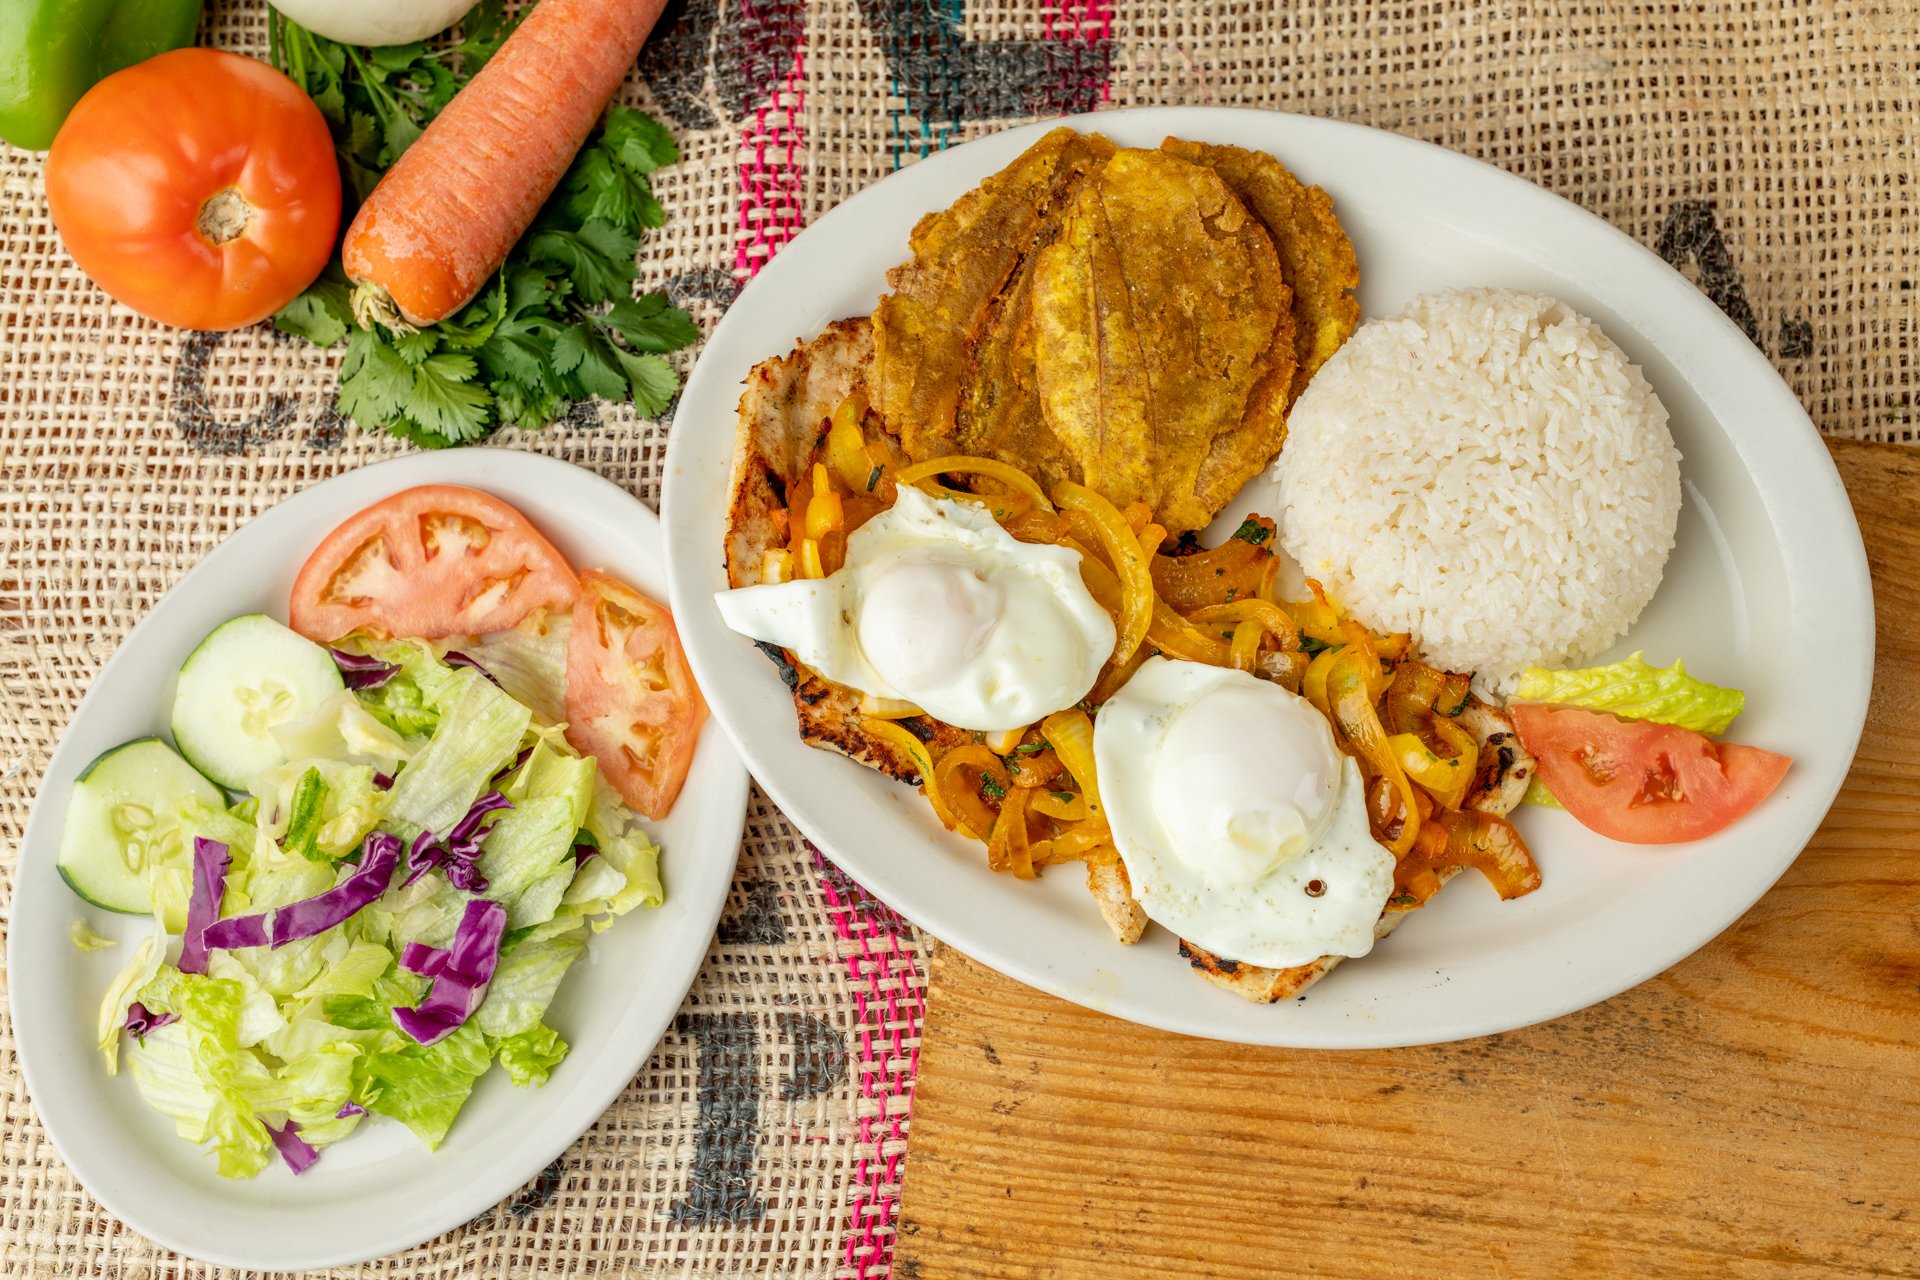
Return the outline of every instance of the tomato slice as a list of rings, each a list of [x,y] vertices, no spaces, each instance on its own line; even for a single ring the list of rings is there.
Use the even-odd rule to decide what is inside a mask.
[[[290,605],[291,628],[316,641],[332,641],[359,629],[391,637],[437,638],[452,635],[475,635],[510,628],[537,609],[571,609],[580,585],[565,557],[512,506],[488,494],[458,486],[434,485],[411,488],[365,508],[332,531],[306,561],[295,582]]]
[[[1681,843],[1714,835],[1752,810],[1774,790],[1790,767],[1792,758],[1741,744],[1716,743],[1698,733],[1669,725],[1621,720],[1611,715],[1574,708],[1516,705],[1508,708],[1522,741],[1538,762],[1537,776],[1574,817],[1591,830],[1617,841],[1641,844]]]
[[[706,713],[669,610],[601,571],[583,570],[569,644],[566,697],[567,739],[581,754],[594,756],[608,779],[631,807],[653,819],[669,813],[686,778]]]

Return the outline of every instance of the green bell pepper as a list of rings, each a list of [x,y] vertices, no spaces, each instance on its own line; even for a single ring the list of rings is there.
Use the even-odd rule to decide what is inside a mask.
[[[0,3],[0,138],[20,148],[46,150],[77,100],[98,81],[119,70],[192,42],[198,23],[202,0],[5,0]]]

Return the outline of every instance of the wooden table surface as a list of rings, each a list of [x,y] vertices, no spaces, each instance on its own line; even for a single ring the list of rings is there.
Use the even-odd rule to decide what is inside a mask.
[[[1877,592],[1879,663],[1866,732],[1846,787],[1806,853],[1747,915],[1689,960],[1611,1001],[1538,1027],[1469,1042],[1398,1051],[1306,1052],[1232,1046],[1139,1028],[1032,991],[942,947],[934,957],[895,1266],[902,1280],[1217,1277],[1655,1277],[1920,1276],[1920,639],[1920,451],[1837,443],[1833,449],[1863,527]]]

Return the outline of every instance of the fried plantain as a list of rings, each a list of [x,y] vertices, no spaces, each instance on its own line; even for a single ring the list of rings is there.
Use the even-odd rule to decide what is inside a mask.
[[[955,451],[957,410],[969,359],[1005,310],[993,306],[1039,243],[1053,232],[1059,210],[1115,149],[1106,138],[1061,128],[1047,134],[1005,168],[945,209],[920,219],[909,237],[912,258],[887,274],[893,292],[882,298],[873,314],[875,353],[869,388],[873,404],[909,458],[920,459]],[[973,431],[992,438],[1003,435],[999,405],[975,402]],[[1004,403],[1018,405],[1017,389]]]
[[[1323,189],[1306,186],[1271,155],[1241,148],[1168,138],[1161,144],[1164,151],[1214,170],[1271,233],[1291,288],[1296,358],[1288,404],[1299,395],[1318,368],[1351,336],[1359,320],[1359,305],[1353,294],[1360,278],[1353,246],[1334,213],[1331,199]]]
[[[1035,333],[1037,386],[1047,424],[1080,469],[1079,479],[1119,504],[1145,499],[1171,532],[1198,528],[1276,453],[1284,420],[1283,380],[1272,376],[1276,359],[1291,364],[1281,325],[1290,316],[1288,291],[1272,239],[1216,173],[1163,151],[1122,150],[1073,198],[1059,238],[1037,254],[1031,305]]]

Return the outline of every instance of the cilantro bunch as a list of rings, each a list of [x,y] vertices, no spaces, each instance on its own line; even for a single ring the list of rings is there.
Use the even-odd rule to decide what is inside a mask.
[[[344,415],[427,448],[480,441],[504,425],[535,431],[551,423],[582,399],[630,401],[642,417],[663,413],[680,384],[665,355],[697,340],[692,318],[658,294],[634,296],[636,248],[643,233],[665,222],[648,175],[679,157],[665,127],[637,110],[615,105],[587,143],[489,288],[455,316],[434,325],[406,332],[355,320],[351,287],[336,260],[321,278],[274,317],[276,328],[328,348],[346,340],[338,404]],[[387,170],[502,43],[511,29],[498,0],[484,0],[465,18],[459,42],[365,49],[337,44],[273,14],[269,33],[272,60],[312,97],[332,129],[350,204],[342,226]]]

